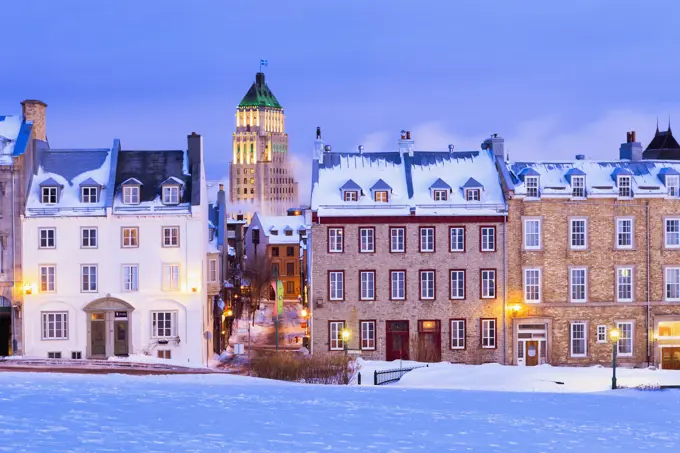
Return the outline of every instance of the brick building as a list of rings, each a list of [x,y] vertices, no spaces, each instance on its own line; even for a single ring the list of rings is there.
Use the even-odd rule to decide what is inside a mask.
[[[507,280],[508,306],[513,307],[507,329],[508,363],[524,365],[547,363],[561,365],[610,364],[612,352],[609,333],[615,328],[621,333],[617,345],[619,361],[630,366],[659,365],[663,368],[680,368],[680,163],[672,160],[643,160],[642,148],[633,131],[621,147],[619,159],[610,161],[590,161],[579,155],[576,159],[556,162],[498,162],[508,206]],[[673,145],[664,135],[663,147],[666,156]],[[658,130],[653,144],[661,141]]]
[[[360,352],[362,357],[382,360],[409,359],[473,363],[502,362],[503,353],[502,335],[505,309],[503,288],[505,205],[492,150],[454,152],[451,145],[449,151],[414,151],[414,142],[407,131],[402,133],[398,151],[380,152],[333,152],[324,144],[318,129],[313,166],[311,263],[312,271],[310,306],[312,315],[312,352],[316,354],[341,353],[345,348]],[[342,329],[349,331],[348,343],[343,342]]]

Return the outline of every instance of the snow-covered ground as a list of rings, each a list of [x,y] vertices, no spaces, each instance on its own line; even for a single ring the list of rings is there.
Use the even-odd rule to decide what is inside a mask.
[[[0,451],[13,452],[204,452],[446,452],[617,452],[680,452],[680,433],[677,422],[680,404],[680,392],[623,390],[599,393],[495,392],[408,388],[397,386],[376,387],[303,385],[224,375],[144,376],[0,373]],[[503,373],[498,370],[498,384],[503,385]]]

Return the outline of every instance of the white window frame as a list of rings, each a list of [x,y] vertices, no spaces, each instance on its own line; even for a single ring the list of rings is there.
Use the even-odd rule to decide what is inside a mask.
[[[40,293],[52,293],[56,292],[56,265],[39,265],[40,277]],[[50,273],[50,269],[53,271]]]
[[[180,247],[180,240],[179,236],[180,234],[180,230],[179,226],[163,226],[162,229],[162,243],[163,247]]]
[[[210,282],[214,283],[218,281],[217,276],[218,272],[217,263],[217,259],[210,259],[209,262],[208,273]]]
[[[527,198],[540,198],[539,176],[525,176],[525,183]]]
[[[93,204],[98,202],[99,190],[97,187],[91,186],[87,186],[85,187],[81,187],[81,202],[85,204]]]
[[[122,279],[122,292],[135,292],[139,290],[139,266],[136,264],[124,264],[121,269]]]
[[[540,268],[525,268],[523,274],[524,298],[526,303],[531,304],[540,303],[542,299],[541,282],[542,284],[542,273]]]
[[[622,357],[632,357],[634,353],[634,335],[635,327],[633,321],[621,321],[617,323],[617,328],[619,332],[619,338],[617,342],[617,354]],[[630,352],[622,352],[621,346],[623,341],[630,341]],[[624,336],[624,326],[629,324],[630,328],[630,337]]]
[[[68,312],[64,311],[45,311],[41,313],[41,340],[69,340],[69,331]],[[50,335],[50,324],[52,324],[52,335]],[[50,320],[50,316],[52,316],[53,320]]]
[[[58,195],[58,187],[53,186],[41,187],[41,198],[42,204],[50,205],[57,204],[59,200]]]
[[[179,204],[180,200],[180,187],[177,185],[165,185],[162,189],[162,200],[163,204],[170,205],[175,205]]]
[[[588,296],[588,269],[585,267],[570,267],[569,270],[569,298],[570,302],[575,303],[583,303],[587,302]],[[575,287],[583,285],[583,298],[574,298]],[[583,272],[583,284],[575,282],[574,274],[577,272]]]
[[[483,349],[496,349],[496,342],[497,330],[496,319],[481,319],[481,330],[480,334],[481,340],[481,345]]]
[[[571,176],[572,198],[582,199],[586,198],[585,177],[581,175],[579,176]]]
[[[680,175],[667,175],[665,178],[665,185],[667,189],[667,193],[668,197],[677,198],[680,196]]]
[[[481,279],[481,299],[496,299],[496,270],[492,269],[480,269]],[[488,283],[491,282],[491,284]]]
[[[466,230],[464,227],[450,227],[450,252],[464,252],[466,248],[465,238],[465,234]]]
[[[358,191],[349,190],[345,190],[343,194],[343,201],[350,202],[354,202],[358,201]]]
[[[680,301],[680,267],[669,266],[664,269],[664,301]],[[674,288],[675,295],[678,297],[670,297],[668,291]],[[676,278],[672,279],[669,277],[671,273],[676,274]],[[672,283],[671,280],[675,280]]]
[[[81,227],[81,238],[80,245],[82,249],[94,249],[98,248],[98,227]],[[94,235],[89,233],[94,232]]]
[[[466,347],[466,321],[463,319],[455,319],[450,321],[450,348],[453,350],[464,350]]]
[[[607,339],[608,329],[606,325],[599,325],[597,326],[596,335],[597,343],[600,344],[605,344],[608,342]]]
[[[372,301],[376,299],[375,289],[375,278],[376,274],[375,271],[360,271],[360,300],[365,301]]]
[[[632,302],[635,296],[634,294],[635,290],[634,283],[634,268],[631,266],[622,266],[616,268],[616,297],[618,302]],[[630,297],[621,297],[624,286],[629,286],[629,291]],[[629,282],[624,282],[623,279],[627,278],[624,274],[625,271],[629,272]]]
[[[569,246],[571,250],[583,250],[587,249],[588,245],[588,219],[580,217],[578,218],[569,218]],[[583,228],[583,232],[579,232],[575,226],[576,223],[582,224]],[[579,239],[582,235],[583,244],[575,244],[575,239]]]
[[[420,292],[420,300],[434,300],[436,296],[436,274],[434,270],[419,270]]]
[[[633,193],[632,190],[632,177],[629,175],[617,175],[617,186],[618,198],[632,198]]]
[[[464,300],[466,297],[466,271],[462,269],[450,270],[450,299],[457,300]],[[458,284],[462,282],[462,286]]]
[[[617,217],[615,220],[615,230],[616,234],[615,239],[615,248],[618,249],[629,250],[634,248],[635,242],[635,225],[634,218],[630,217]],[[620,239],[626,237],[622,235],[628,235],[631,243],[620,245]],[[630,232],[626,233],[622,227],[626,222],[630,222]]]
[[[680,218],[676,217],[672,218],[664,218],[664,240],[665,248],[669,249],[673,249],[680,248]],[[669,231],[669,226],[673,226],[676,231]]]
[[[139,227],[122,227],[121,234],[121,248],[139,248]],[[126,238],[126,232],[129,233]]]
[[[434,253],[435,249],[436,235],[434,227],[420,227],[419,232],[419,243],[420,249],[418,250],[422,253]]]
[[[328,247],[329,253],[342,253],[344,249],[344,230],[341,228],[328,228]]]
[[[360,350],[376,350],[376,321],[360,321]]]
[[[340,351],[344,350],[344,340],[342,336],[342,332],[345,327],[345,321],[329,321],[329,349],[332,351]]]
[[[438,190],[433,190],[433,197],[434,201],[447,201],[448,199],[448,191],[446,190],[436,189]]]
[[[465,200],[468,201],[481,201],[481,190],[477,188],[466,188],[465,191]]]
[[[123,187],[122,200],[124,205],[133,205],[140,204],[140,187],[136,185],[132,186],[128,185]]]
[[[56,228],[52,227],[46,228],[38,228],[38,249],[56,249]],[[45,245],[43,245],[43,240],[45,241]],[[43,233],[45,236],[43,239]],[[49,236],[52,232],[51,237]]]
[[[80,271],[81,279],[80,292],[87,293],[94,293],[98,292],[98,266],[95,264],[85,264],[81,266],[81,273]]]
[[[405,227],[390,227],[390,251],[393,253],[405,253]]]
[[[496,228],[492,226],[484,226],[480,227],[480,231],[481,241],[480,248],[482,252],[496,252]]]
[[[405,300],[406,296],[406,271],[390,271],[390,300]],[[398,294],[401,293],[401,295]]]
[[[344,300],[344,271],[329,271],[329,300],[334,301],[340,301]]]
[[[587,357],[588,353],[588,326],[586,322],[580,321],[575,321],[570,323],[570,342],[569,349],[571,358],[572,357],[578,358]],[[574,344],[576,340],[583,343],[583,352],[575,352]],[[578,326],[580,330],[576,329]]]
[[[365,227],[359,229],[360,247],[360,253],[375,253],[375,229],[371,227]]]
[[[162,263],[162,281],[161,283],[162,291],[179,291],[180,271],[179,264],[175,263]]]
[[[542,249],[542,218],[524,218],[522,222],[523,228],[523,248],[526,250],[538,250]],[[536,235],[536,244],[529,244],[528,238],[531,234],[533,242],[533,236]],[[536,224],[537,231],[534,233],[533,231],[529,231],[529,224]]]
[[[178,311],[170,310],[151,311],[151,337],[155,339],[164,339],[177,337],[178,327]],[[169,322],[170,326],[163,325],[161,328],[160,324],[161,322],[165,323]]]

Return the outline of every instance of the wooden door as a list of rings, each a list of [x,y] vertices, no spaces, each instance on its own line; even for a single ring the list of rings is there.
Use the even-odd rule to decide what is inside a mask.
[[[128,345],[128,320],[115,320],[114,351],[114,355],[119,356],[126,356],[129,354]]]
[[[661,365],[663,370],[680,370],[680,348],[671,348],[665,347],[661,348],[662,354],[662,361]]]
[[[106,356],[106,322],[103,315],[93,314],[91,322],[91,356]]]
[[[386,361],[401,360],[409,360],[409,340],[408,321],[387,321],[386,350]]]
[[[525,341],[526,348],[525,353],[525,362],[526,366],[534,366],[538,365],[539,361],[539,341]]]

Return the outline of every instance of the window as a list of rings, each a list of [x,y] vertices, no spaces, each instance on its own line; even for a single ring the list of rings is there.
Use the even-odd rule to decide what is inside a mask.
[[[342,253],[344,248],[343,233],[343,228],[328,228],[329,253]]]
[[[122,248],[134,248],[139,246],[138,240],[138,236],[139,231],[138,227],[122,227]]]
[[[619,197],[628,198],[632,197],[631,182],[631,176],[618,176],[617,179],[618,193]]]
[[[330,300],[335,301],[340,301],[344,299],[344,271],[330,271],[329,274],[329,296]]]
[[[570,326],[570,355],[573,357],[585,357],[587,354],[587,332],[586,323],[582,322],[572,322]]]
[[[633,300],[633,269],[629,267],[625,267],[616,269],[617,295],[617,300],[620,301],[625,301],[625,302]]]
[[[162,359],[166,359],[170,360],[172,356],[171,351],[172,350],[157,350],[157,358]]]
[[[374,194],[374,201],[377,202],[388,202],[388,192],[386,191],[375,191]]]
[[[448,195],[446,190],[434,190],[433,192],[434,200],[437,201],[447,201],[447,195]]]
[[[491,349],[496,348],[496,319],[482,319],[481,322],[482,326],[481,333],[481,340],[482,348],[487,349]]]
[[[164,204],[179,204],[179,186],[164,186],[162,190],[162,196],[163,196],[162,200]]]
[[[676,175],[667,175],[665,178],[665,183],[667,190],[668,196],[672,197],[676,197],[680,196],[680,176]]]
[[[480,189],[465,189],[465,200],[468,201],[480,201]]]
[[[527,197],[531,197],[535,198],[539,197],[539,178],[536,176],[528,176],[525,178],[525,182],[527,193]]]
[[[360,253],[371,253],[375,251],[374,240],[375,232],[375,228],[359,228],[360,240]]]
[[[43,187],[42,190],[42,203],[45,204],[56,204],[58,200],[57,199],[57,194],[58,188],[56,187]]]
[[[450,274],[451,275],[450,298],[453,299],[465,299],[465,270],[452,270]]]
[[[496,270],[486,269],[488,270],[481,270],[481,298],[492,299],[496,297]]]
[[[53,265],[45,265],[40,267],[40,292],[55,292],[55,283],[56,267]]]
[[[572,196],[574,198],[585,198],[586,194],[585,187],[585,176],[571,176]]]
[[[496,231],[495,227],[480,227],[480,234],[481,238],[480,239],[481,251],[486,252],[491,252],[495,251],[495,247],[496,243],[495,238],[495,231]]]
[[[217,260],[215,259],[210,259],[209,262],[209,281],[212,282],[217,282]]]
[[[541,248],[541,219],[525,219],[523,224],[524,226],[524,248],[528,250],[535,250]]]
[[[140,204],[140,186],[123,186],[123,204]]]
[[[128,292],[138,291],[138,265],[134,264],[134,265],[122,265],[123,283],[123,291]]]
[[[573,250],[581,250],[586,249],[587,245],[587,223],[586,219],[570,219],[570,248]]]
[[[342,336],[342,331],[344,328],[344,321],[329,321],[329,350],[344,350],[344,342]]]
[[[435,298],[435,271],[420,271],[420,296],[421,300],[431,300]]]
[[[64,340],[68,339],[68,312],[42,312],[42,340]]]
[[[525,301],[528,303],[535,303],[540,302],[540,281],[541,273],[540,269],[524,269],[524,289]]]
[[[680,248],[680,219],[675,218],[673,219],[665,219],[665,244],[666,248]]]
[[[465,341],[465,320],[461,319],[457,320],[451,320],[451,349],[465,349],[466,346]]]
[[[633,219],[629,218],[617,218],[616,221],[617,249],[629,249],[633,248]]]
[[[286,275],[289,276],[294,276],[295,274],[295,263],[293,262],[287,262],[286,265]]]
[[[361,343],[361,350],[375,350],[376,346],[375,339],[375,328],[376,324],[375,321],[360,321]]]
[[[279,247],[272,247],[271,249],[271,253],[272,257],[279,257],[280,255],[280,251]]]
[[[293,247],[287,247],[286,250],[286,255],[287,257],[291,257],[295,256],[295,248]]]
[[[52,249],[56,247],[56,228],[39,228],[39,249]]]
[[[617,343],[618,354],[621,356],[633,356],[633,322],[620,322],[616,324],[619,331],[619,339]]]
[[[345,201],[358,201],[358,191],[345,191],[343,195],[344,202]]]
[[[158,311],[154,312],[151,312],[152,322],[152,338],[165,338],[176,337],[177,325],[177,311],[171,311],[165,312]]]
[[[295,282],[289,281],[287,283],[286,281],[285,293],[288,294],[295,294]]]
[[[361,285],[360,294],[360,300],[375,300],[375,271],[361,271],[360,274]]]
[[[179,264],[163,264],[162,271],[162,291],[177,291],[179,288]]]
[[[394,227],[390,229],[390,251],[394,253],[401,253],[405,252],[405,228],[401,227]]]
[[[179,227],[175,226],[171,227],[162,227],[163,233],[163,247],[179,247]]]
[[[597,328],[597,343],[607,343],[607,326],[605,325],[598,325]]]
[[[420,252],[435,252],[435,231],[434,227],[420,227]]]
[[[587,272],[586,268],[570,268],[570,296],[571,302],[585,302],[587,295]]]
[[[680,300],[680,267],[670,267],[665,269],[665,299],[668,301]]]
[[[405,300],[405,271],[390,271],[390,295],[392,300]]]
[[[82,203],[90,204],[97,203],[98,199],[97,195],[99,190],[95,187],[81,187],[81,199]]]
[[[451,227],[450,230],[450,252],[465,252],[465,227]]]
[[[97,228],[93,227],[89,227],[85,228],[81,228],[81,248],[97,248]]]
[[[97,292],[97,265],[81,265],[81,292]]]

